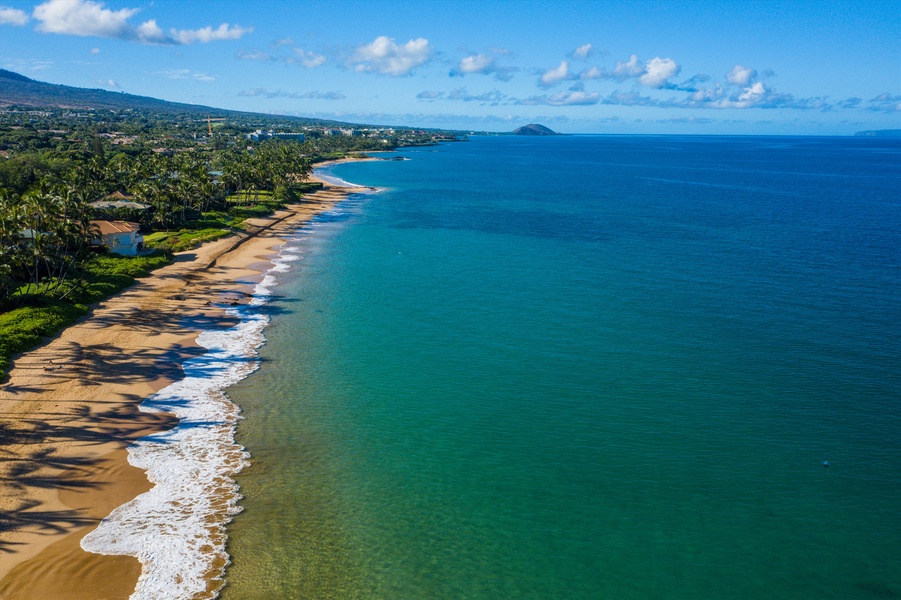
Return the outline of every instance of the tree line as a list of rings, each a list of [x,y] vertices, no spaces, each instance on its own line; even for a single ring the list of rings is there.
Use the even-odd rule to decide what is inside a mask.
[[[78,274],[80,265],[90,256],[92,239],[97,237],[90,224],[91,219],[110,215],[92,208],[91,203],[119,191],[148,209],[118,211],[115,216],[130,215],[147,230],[168,230],[188,225],[209,210],[230,210],[229,197],[236,195],[247,201],[263,192],[277,203],[296,200],[299,195],[296,189],[312,172],[312,163],[297,143],[261,143],[252,150],[236,147],[221,151],[187,151],[174,154],[147,152],[132,155],[121,151],[108,159],[101,153],[88,153],[61,161],[26,160],[0,163],[7,169],[0,169],[0,300],[9,300],[11,296],[39,296],[57,293]]]
[[[400,129],[363,136],[325,135],[327,123],[303,122],[291,118],[261,115],[230,115],[227,123],[213,124],[192,114],[177,115],[135,110],[72,111],[64,109],[37,111],[13,107],[0,113],[0,311],[10,305],[48,296],[59,298],[74,290],[92,253],[91,219],[121,219],[139,222],[144,232],[189,230],[210,221],[204,214],[248,215],[248,205],[263,204],[271,208],[299,199],[314,162],[342,157],[349,153],[393,149],[399,146],[432,144],[436,133]],[[262,127],[289,130],[298,123],[311,125],[304,142],[272,140],[252,144],[244,134]],[[95,210],[90,204],[118,192],[146,208]],[[448,131],[440,139],[454,138]],[[257,213],[270,209],[257,206]]]

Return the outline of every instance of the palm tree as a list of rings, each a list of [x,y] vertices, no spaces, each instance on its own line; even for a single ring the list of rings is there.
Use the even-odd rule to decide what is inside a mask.
[[[6,304],[10,296],[17,286],[15,275],[21,260],[21,254],[18,244],[23,228],[23,213],[20,208],[20,199],[5,189],[0,189],[0,304]]]
[[[53,186],[45,179],[40,181],[36,189],[24,196],[20,205],[21,211],[18,223],[23,230],[30,231],[30,238],[21,250],[18,263],[22,268],[27,277],[25,295],[35,292],[44,295],[60,289],[78,269],[87,255],[90,245],[89,207],[84,190],[75,186]]]
[[[117,188],[121,190],[128,190],[133,184],[133,168],[134,159],[124,152],[120,152],[115,155],[107,162],[108,178],[115,182]]]

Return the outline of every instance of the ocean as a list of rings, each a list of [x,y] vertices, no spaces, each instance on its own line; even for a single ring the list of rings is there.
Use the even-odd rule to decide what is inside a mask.
[[[901,143],[871,138],[641,136],[476,137],[464,142],[399,151],[396,159],[330,166],[325,175],[379,189],[352,197],[289,239],[254,311],[267,320],[256,371],[226,391],[243,416],[237,425],[237,443],[249,452],[248,466],[236,477],[243,509],[228,526],[225,600],[284,598],[618,598],[901,598]]]

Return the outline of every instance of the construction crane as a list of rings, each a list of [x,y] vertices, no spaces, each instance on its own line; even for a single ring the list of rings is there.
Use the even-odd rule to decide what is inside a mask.
[[[208,124],[208,130],[209,136],[212,136],[212,132],[211,123],[214,121],[225,121],[228,119],[224,118],[211,118],[211,116],[208,116],[207,120]]]

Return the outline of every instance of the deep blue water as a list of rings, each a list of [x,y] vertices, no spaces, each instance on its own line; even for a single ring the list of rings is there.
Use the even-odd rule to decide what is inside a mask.
[[[228,392],[245,413],[238,435],[255,463],[239,477],[246,510],[230,527],[227,598],[901,598],[901,146],[897,141],[859,138],[568,136],[549,138],[486,138],[401,152],[409,160],[340,164],[331,174],[384,191],[351,199],[290,242],[303,257],[277,287],[261,370]]]

